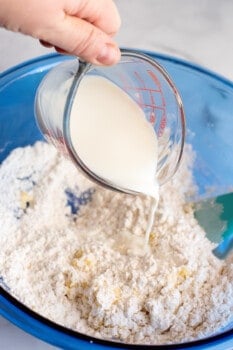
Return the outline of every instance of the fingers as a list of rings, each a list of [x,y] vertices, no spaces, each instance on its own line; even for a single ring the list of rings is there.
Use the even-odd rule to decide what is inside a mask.
[[[51,48],[54,47],[57,52],[63,54],[68,54],[67,52],[60,48],[52,45],[46,41],[42,40],[39,40],[39,41],[41,44],[42,45],[47,48]]]
[[[47,48],[50,48],[54,46],[52,45],[46,41],[42,40],[39,40],[41,44],[42,45]]]
[[[109,35],[113,36],[119,30],[121,23],[120,16],[114,1],[110,0],[80,0],[77,7],[77,0],[69,0],[66,5],[64,10],[65,10],[67,14],[78,17],[87,21],[91,23]]]
[[[83,20],[74,16],[66,15],[61,21],[56,23],[55,29],[48,34],[45,40],[41,39],[43,44],[47,41],[46,45],[51,44],[56,47],[58,51],[62,51],[74,55],[76,55],[89,62],[96,64],[111,65],[117,63],[120,58],[120,51],[117,45],[109,35],[85,20]]]
[[[43,46],[49,47],[53,46],[58,52],[71,54],[78,56],[87,61],[95,64],[110,65],[117,63],[120,58],[120,51],[117,44],[114,41],[112,37],[118,30],[120,25],[120,18],[116,6],[112,0],[54,0],[38,2],[38,0],[31,0],[30,3],[26,2],[27,6],[30,6],[25,15],[25,11],[22,11],[20,22],[20,29],[23,33],[31,35],[39,39]]]

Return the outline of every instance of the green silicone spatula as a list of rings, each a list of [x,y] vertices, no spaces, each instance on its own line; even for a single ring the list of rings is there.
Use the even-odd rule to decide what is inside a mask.
[[[217,257],[221,259],[225,259],[229,253],[233,248],[233,193],[228,193],[214,198],[203,200],[195,204],[195,216],[199,223],[205,231],[208,239],[215,243],[219,243],[213,251],[213,252]]]

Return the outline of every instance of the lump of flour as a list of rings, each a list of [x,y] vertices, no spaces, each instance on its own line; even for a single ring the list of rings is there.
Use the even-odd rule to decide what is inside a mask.
[[[220,261],[212,255],[213,244],[205,238],[205,234],[195,219],[191,205],[185,203],[185,192],[192,187],[192,177],[190,168],[192,164],[192,153],[187,145],[182,165],[173,180],[161,187],[159,204],[153,229],[150,235],[149,248],[144,255],[134,254],[133,249],[129,250],[126,241],[139,240],[144,236],[149,213],[150,199],[117,193],[98,187],[84,178],[70,162],[61,158],[53,147],[45,143],[39,142],[33,146],[15,149],[0,167],[1,194],[0,199],[0,220],[1,224],[0,239],[0,275],[15,296],[30,308],[55,322],[83,333],[98,337],[131,343],[158,344],[187,341],[207,336],[219,331],[230,322],[233,311],[233,262],[230,256],[227,261]]]

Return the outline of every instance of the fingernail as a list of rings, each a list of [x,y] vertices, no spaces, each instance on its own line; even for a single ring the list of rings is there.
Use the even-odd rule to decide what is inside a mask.
[[[107,65],[111,65],[117,63],[120,57],[120,52],[119,48],[115,45],[111,44],[106,44],[103,48],[98,57],[97,56],[97,60],[100,64]]]

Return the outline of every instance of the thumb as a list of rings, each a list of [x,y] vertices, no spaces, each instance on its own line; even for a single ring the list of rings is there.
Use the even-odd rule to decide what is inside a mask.
[[[60,23],[57,23],[53,31],[51,31],[49,37],[41,38],[42,40],[51,43],[59,51],[78,56],[83,59],[94,64],[103,65],[111,65],[117,63],[120,58],[120,52],[119,48],[112,38],[100,29],[96,27],[92,24],[82,19],[72,16],[67,15]]]

